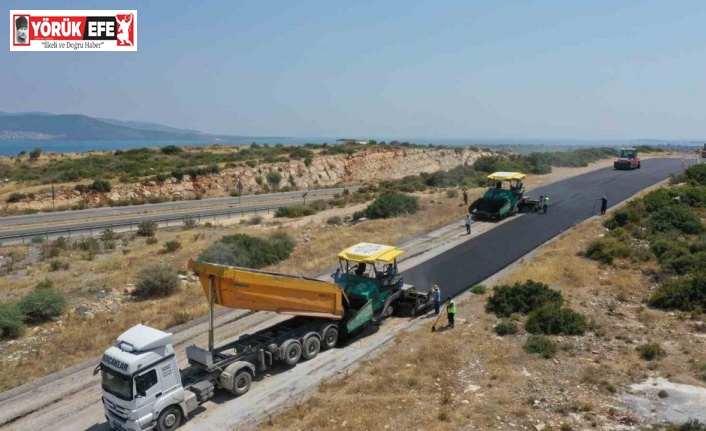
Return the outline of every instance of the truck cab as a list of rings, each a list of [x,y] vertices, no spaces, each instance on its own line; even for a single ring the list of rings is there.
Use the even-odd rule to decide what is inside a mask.
[[[196,406],[197,401],[193,393],[183,388],[180,373],[172,345],[172,334],[142,325],[137,325],[124,333],[118,338],[116,344],[106,350],[96,371],[101,373],[104,413],[111,428],[116,430],[142,431],[156,429],[163,431],[169,431],[178,427],[183,417]]]

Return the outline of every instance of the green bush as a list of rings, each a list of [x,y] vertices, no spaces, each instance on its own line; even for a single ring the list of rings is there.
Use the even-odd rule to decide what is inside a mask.
[[[611,264],[615,258],[626,258],[630,257],[632,251],[630,245],[618,239],[611,237],[605,237],[592,241],[588,246],[584,255],[589,258],[606,264]]]
[[[19,202],[27,197],[27,195],[23,193],[14,192],[9,195],[9,196],[6,201],[9,203],[15,203]]]
[[[164,243],[164,252],[167,253],[172,253],[181,248],[181,244],[182,243],[177,240],[171,240]]]
[[[470,288],[470,292],[480,295],[485,294],[487,290],[486,286],[483,284],[476,284]]]
[[[559,335],[557,334],[570,335],[583,335],[587,327],[587,317],[568,308],[563,308],[560,303],[555,302],[553,303],[547,303],[530,313],[525,326],[526,330],[531,333],[536,334]]]
[[[691,212],[683,206],[672,205],[660,208],[650,215],[649,223],[650,227],[653,231],[661,232],[678,231],[687,234],[697,234],[703,232],[705,229],[700,217],[696,214]]]
[[[137,235],[149,237],[153,237],[156,233],[157,227],[157,223],[153,221],[145,221],[139,223],[138,226]]]
[[[106,228],[101,234],[101,240],[105,242],[108,241],[114,241],[117,239],[117,235],[115,233],[112,228]]]
[[[18,305],[14,303],[6,304],[0,305],[0,338],[17,338],[22,335],[26,328],[24,321],[24,316]]]
[[[666,351],[663,350],[659,344],[655,343],[648,343],[636,347],[636,351],[643,360],[650,361],[661,358],[666,356]]]
[[[706,252],[701,252],[694,254],[690,254],[686,253],[675,257],[673,254],[668,252],[662,255],[660,259],[660,263],[664,271],[669,274],[687,275],[704,267],[704,262],[706,262]]]
[[[160,150],[162,154],[171,155],[182,153],[184,152],[183,149],[177,146],[173,145],[167,145],[169,146],[162,147]]]
[[[273,217],[279,218],[284,217],[291,218],[295,218],[312,215],[316,213],[315,209],[308,205],[297,204],[297,205],[284,206],[278,208]]]
[[[524,346],[524,350],[529,353],[539,354],[548,359],[554,357],[557,351],[557,345],[548,337],[544,335],[531,335],[527,340]]]
[[[512,321],[502,320],[495,325],[494,330],[498,336],[502,336],[511,334],[515,334],[518,332],[518,328],[516,324]]]
[[[685,311],[691,311],[699,308],[706,309],[706,272],[700,272],[690,276],[684,277],[674,277],[666,279],[661,284],[648,300],[648,304],[653,307],[663,309],[673,309]]]
[[[281,182],[282,178],[282,174],[280,172],[276,171],[271,171],[266,174],[266,180],[269,186],[276,190],[279,186]]]
[[[278,232],[265,239],[250,236],[245,234],[238,234],[226,236],[213,244],[200,255],[199,259],[204,261],[228,265],[258,269],[287,259],[294,249],[296,242],[293,238],[283,232]]]
[[[486,312],[493,313],[501,317],[508,317],[513,313],[518,312],[523,314],[527,314],[547,303],[552,303],[554,302],[563,303],[563,298],[560,292],[549,288],[546,284],[532,280],[528,280],[523,283],[516,283],[512,286],[506,285],[495,286],[493,294],[489,297],[485,308]]]
[[[169,295],[178,289],[179,285],[179,280],[177,272],[167,264],[163,263],[157,263],[144,268],[137,274],[135,284],[135,295],[144,298],[153,298],[164,297]]]
[[[458,193],[457,190],[452,189],[446,191],[446,197],[450,199],[454,199],[458,197]]]
[[[153,237],[148,237],[146,240],[146,244],[149,245],[153,245],[158,243],[158,239],[156,237],[152,236]]]
[[[665,431],[706,431],[706,424],[703,423],[696,419],[691,419],[686,422],[678,426],[674,425],[670,425]],[[704,166],[703,164],[698,166]]]
[[[34,324],[41,323],[57,317],[61,316],[66,306],[66,298],[64,294],[52,288],[38,288],[28,294],[17,304],[24,317],[26,322]]]
[[[110,192],[111,190],[111,186],[109,180],[98,179],[94,181],[90,187],[94,190],[100,192]]]
[[[700,185],[702,186],[706,186],[706,164],[700,164],[691,167],[684,172],[686,176],[687,180],[694,184]]]
[[[183,225],[184,229],[189,229],[193,228],[196,224],[196,220],[194,217],[190,216],[185,216],[183,220]]]
[[[419,198],[395,192],[383,194],[377,198],[363,211],[366,218],[373,219],[384,218],[384,219],[416,213],[420,209]]]

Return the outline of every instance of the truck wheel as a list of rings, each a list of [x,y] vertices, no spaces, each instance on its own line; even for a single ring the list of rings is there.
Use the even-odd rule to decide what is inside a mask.
[[[233,377],[233,386],[231,392],[237,396],[243,395],[248,392],[251,385],[252,380],[252,376],[250,372],[246,369],[242,369]]]
[[[337,327],[332,326],[327,328],[324,334],[323,339],[323,348],[328,349],[335,347],[337,343],[339,335]]]
[[[637,169],[640,169],[641,168],[641,164],[642,163],[638,162],[637,167]]]
[[[182,415],[181,411],[178,407],[174,406],[169,406],[160,414],[157,423],[157,427],[156,427],[158,431],[172,431],[176,429],[181,423]]]
[[[300,359],[302,355],[302,347],[300,343],[291,339],[284,347],[284,362],[288,365],[292,366],[296,364]]]
[[[307,338],[303,345],[303,349],[302,356],[307,360],[315,358],[318,354],[321,347],[321,343],[317,336],[312,336]]]

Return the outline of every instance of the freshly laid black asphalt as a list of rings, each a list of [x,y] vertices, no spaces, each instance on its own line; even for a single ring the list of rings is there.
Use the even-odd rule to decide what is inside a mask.
[[[529,252],[567,229],[599,212],[600,202],[595,201],[605,195],[610,207],[657,183],[682,170],[682,162],[678,159],[649,159],[643,161],[641,170],[617,171],[611,168],[603,169],[551,184],[525,193],[534,198],[547,194],[551,200],[547,214],[533,213],[520,216],[404,272],[403,276],[406,283],[414,284],[418,290],[425,291],[433,284],[438,284],[442,291],[442,300],[448,295],[455,296],[503,269]],[[466,234],[459,216],[459,234]]]

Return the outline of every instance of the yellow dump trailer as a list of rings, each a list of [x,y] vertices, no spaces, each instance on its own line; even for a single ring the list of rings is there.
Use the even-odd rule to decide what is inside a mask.
[[[198,274],[204,293],[208,298],[212,277],[214,284],[214,303],[230,308],[273,312],[301,316],[319,317],[336,320],[341,320],[345,312],[343,305],[343,293],[340,287],[335,284],[310,278],[203,262],[196,260],[189,260],[188,267]]]

